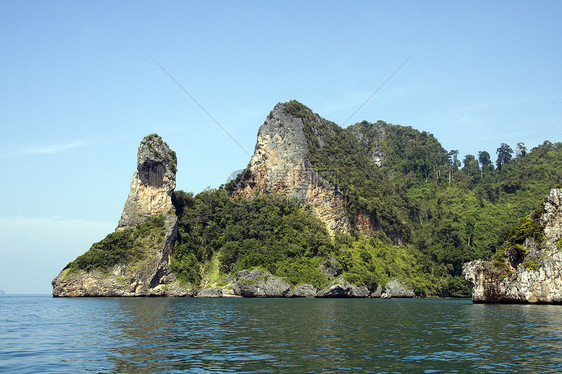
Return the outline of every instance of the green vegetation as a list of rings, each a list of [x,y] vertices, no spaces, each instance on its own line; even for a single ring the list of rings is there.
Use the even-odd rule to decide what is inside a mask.
[[[287,104],[286,109],[288,113],[299,116],[303,120],[308,149],[308,157],[314,167],[320,174],[345,195],[348,202],[348,212],[353,223],[357,218],[359,213],[372,219],[376,228],[376,234],[386,240],[394,243],[407,242],[410,236],[409,215],[403,191],[384,172],[380,167],[370,161],[368,152],[348,129],[343,129],[332,122],[322,119],[300,103],[293,101]]]
[[[334,245],[323,225],[295,201],[285,199],[274,194],[249,200],[231,200],[225,189],[205,191],[194,197],[190,194],[179,191],[175,191],[173,200],[179,219],[178,224],[179,237],[175,245],[171,263],[172,269],[182,281],[193,284],[198,284],[206,274],[204,265],[215,258],[219,260],[221,274],[227,274],[245,269],[260,268],[282,277],[294,284],[303,283],[310,283],[321,286],[328,278],[318,270],[319,261],[324,257],[334,252]]]
[[[167,159],[170,163],[170,169],[172,173],[176,173],[177,171],[177,158],[176,153],[172,150],[170,149],[168,152]]]
[[[297,101],[285,103],[285,113],[302,118],[308,149],[308,157],[316,171],[343,195],[351,222],[357,225],[359,216],[372,223],[372,235],[364,236],[355,231],[348,234],[336,233],[332,239],[323,224],[297,202],[278,195],[255,196],[248,200],[231,197],[237,185],[253,178],[248,170],[225,186],[204,191],[196,195],[179,191],[174,192],[173,201],[178,217],[178,235],[171,260],[171,268],[182,282],[192,285],[225,284],[227,275],[246,269],[259,268],[281,277],[293,285],[308,283],[320,288],[331,282],[327,272],[339,274],[352,283],[363,284],[372,289],[398,278],[419,293],[447,296],[468,296],[470,292],[462,275],[462,263],[477,259],[492,259],[493,266],[504,272],[508,269],[506,261],[516,255],[523,261],[526,255],[524,241],[532,237],[539,246],[544,235],[537,219],[541,212],[532,210],[542,203],[550,188],[562,185],[562,143],[545,142],[531,151],[518,142],[515,154],[509,145],[502,143],[496,151],[497,159],[494,163],[487,151],[478,151],[478,156],[466,155],[460,163],[458,150],[446,151],[432,134],[380,121],[373,123],[364,121],[344,129],[332,122],[323,119]],[[118,262],[133,261],[142,256],[138,239],[140,228],[113,233],[69,265],[70,269],[106,268]],[[539,269],[535,260],[525,259],[524,266],[529,269]],[[176,156],[171,150],[168,155],[175,168]],[[562,250],[562,239],[556,243]]]
[[[165,216],[153,217],[143,224],[138,226],[111,233],[102,240],[92,245],[90,249],[70,263],[65,268],[72,272],[82,270],[89,271],[94,269],[107,270],[113,266],[119,264],[133,264],[145,258],[146,250],[163,239],[163,233],[165,222]]]
[[[502,142],[497,151],[496,169],[488,152],[465,156],[462,165],[455,150],[447,152],[432,134],[380,121],[375,123],[363,121],[345,129],[320,117],[297,101],[285,103],[285,113],[302,118],[308,149],[308,157],[315,169],[345,196],[350,220],[355,223],[359,215],[373,222],[373,234],[367,237],[355,232],[330,238],[321,224],[304,207],[275,195],[256,197],[251,200],[233,200],[228,197],[238,183],[252,179],[248,171],[224,187],[194,196],[178,191],[173,199],[180,217],[180,235],[172,260],[172,268],[183,281],[196,284],[209,277],[206,270],[211,261],[218,263],[215,278],[244,269],[259,268],[281,277],[293,284],[310,283],[319,288],[331,281],[323,270],[329,268],[351,282],[366,285],[371,289],[396,277],[409,285],[419,294],[433,294],[445,296],[467,296],[470,292],[462,276],[462,264],[471,260],[492,258],[494,266],[506,271],[505,249],[508,244],[522,259],[525,255],[524,239],[532,236],[539,243],[542,237],[534,216],[526,218],[517,228],[517,217],[525,216],[542,203],[550,188],[559,184],[562,179],[562,144],[547,142],[529,151],[519,142],[515,158],[510,146]],[[527,267],[536,267],[531,261]]]
[[[536,210],[530,215],[520,220],[518,224],[507,232],[505,236],[505,241],[492,258],[492,264],[499,270],[505,273],[507,270],[506,258],[509,257],[513,268],[522,262],[525,268],[531,270],[536,270],[542,266],[533,259],[526,258],[528,253],[527,249],[523,246],[530,238],[539,249],[544,239],[544,229],[537,220],[540,210]],[[534,219],[530,217],[535,217]]]
[[[195,196],[181,191],[175,191],[173,200],[179,217],[179,238],[175,245],[171,263],[172,269],[181,281],[193,285],[199,285],[208,275],[206,269],[208,264],[218,259],[221,274],[226,275],[245,269],[260,268],[282,278],[294,285],[307,283],[319,288],[328,284],[330,279],[322,268],[340,273],[350,282],[367,285],[371,289],[394,278],[402,279],[419,294],[435,294],[457,296],[465,295],[469,291],[461,278],[449,275],[446,265],[438,265],[424,258],[424,254],[412,245],[394,245],[375,236],[367,238],[339,233],[332,239],[326,231],[322,223],[295,201],[271,194],[248,200],[234,200],[229,198],[226,190],[222,188],[217,190],[207,190]]]
[[[502,272],[506,272],[507,270],[507,265],[506,261],[505,248],[504,250],[502,246],[502,249],[495,253],[492,257],[492,266],[494,267]]]
[[[532,219],[529,215],[521,220],[517,226],[510,230],[508,232],[506,236],[506,246],[515,248],[518,253],[523,255],[526,254],[522,248],[522,244],[524,244],[527,239],[534,239],[539,247],[544,239],[544,229],[540,223],[536,219]]]
[[[523,265],[526,269],[531,270],[538,270],[541,266],[542,265],[538,263],[533,260],[530,260],[523,262]]]

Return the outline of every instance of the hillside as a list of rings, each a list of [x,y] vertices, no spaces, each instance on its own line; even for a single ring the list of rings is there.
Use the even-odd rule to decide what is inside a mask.
[[[464,262],[490,257],[501,245],[508,230],[543,201],[549,190],[562,181],[562,144],[546,142],[530,151],[522,151],[515,157],[502,145],[497,168],[493,165],[487,152],[466,156],[462,165],[455,151],[446,151],[432,134],[380,121],[373,123],[364,121],[346,128],[324,119],[296,101],[276,105],[260,129],[254,154],[246,169],[231,183],[196,194],[166,190],[173,206],[159,213],[177,216],[177,224],[167,267],[151,282],[149,294],[192,294],[203,288],[215,287],[223,293],[260,280],[238,277],[243,270],[258,269],[286,283],[292,292],[300,285],[308,285],[317,290],[348,285],[363,287],[375,293],[392,280],[420,295],[468,296],[470,291],[461,273]],[[175,160],[165,172],[175,171]],[[355,289],[346,295],[365,293]],[[73,261],[66,271],[77,268]]]

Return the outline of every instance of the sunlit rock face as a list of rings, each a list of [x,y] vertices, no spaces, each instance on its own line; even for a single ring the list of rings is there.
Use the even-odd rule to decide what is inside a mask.
[[[171,197],[176,185],[176,172],[177,164],[176,155],[158,135],[153,134],[144,138],[139,146],[137,158],[137,169],[133,176],[130,188],[130,192],[124,206],[122,215],[117,228],[132,227],[145,222],[147,218],[162,215],[172,210],[172,201]]]
[[[562,189],[552,189],[547,200],[543,205],[541,214],[538,220],[544,231],[544,238],[540,243],[532,238],[527,239],[523,245],[525,255],[515,261],[513,255],[506,251],[505,269],[499,269],[489,262],[480,260],[470,262],[464,265],[463,272],[466,279],[473,287],[473,302],[510,303],[562,303]]]
[[[279,193],[296,198],[301,204],[310,207],[315,216],[325,223],[328,230],[332,235],[335,231],[350,232],[350,224],[345,207],[344,196],[321,175],[330,171],[315,170],[307,156],[308,150],[303,121],[300,117],[290,114],[286,109],[286,104],[279,103],[275,107],[259,130],[256,146],[248,168],[237,188],[235,196],[249,198],[255,194]],[[312,115],[312,124],[314,128],[314,121],[323,121],[318,115]]]

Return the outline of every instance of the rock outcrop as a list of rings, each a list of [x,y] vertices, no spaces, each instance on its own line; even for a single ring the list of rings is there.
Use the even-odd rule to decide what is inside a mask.
[[[331,185],[321,173],[330,173],[330,170],[315,170],[308,157],[308,148],[303,119],[295,114],[291,114],[286,104],[279,103],[275,107],[259,130],[258,137],[254,153],[242,179],[236,191],[236,196],[249,198],[256,193],[260,194],[277,193],[296,198],[301,204],[309,206],[314,214],[326,224],[328,231],[333,234],[335,231],[350,232],[350,224],[345,206],[344,196],[336,187]],[[324,120],[317,115],[310,112],[310,119],[312,127]]]
[[[93,269],[83,269],[67,266],[52,282],[54,297],[91,296],[189,296],[190,292],[175,284],[175,277],[168,268],[174,240],[177,234],[177,220],[171,201],[171,195],[175,186],[176,160],[175,154],[157,134],[146,136],[141,142],[138,153],[137,171],[134,173],[129,196],[125,204],[116,232],[122,235],[130,235],[127,241],[142,240],[134,243],[141,246],[139,259],[134,261],[120,261],[109,268]],[[150,232],[144,237],[135,234],[135,230],[147,221],[161,216],[156,232]],[[143,226],[143,230],[147,232],[150,228]]]
[[[413,298],[415,295],[414,291],[410,289],[398,280],[392,280],[387,283],[384,288],[384,292],[379,296],[384,299],[393,298]]]
[[[236,281],[233,282],[232,286],[235,294],[244,297],[288,297],[291,291],[289,284],[281,279],[266,272],[255,269],[251,271],[244,270],[236,274]]]
[[[469,262],[463,266],[463,273],[466,279],[473,288],[472,298],[474,302],[489,303],[562,303],[562,188],[551,189],[548,199],[543,205],[540,217],[527,218],[528,225],[533,224],[533,220],[539,224],[540,234],[525,238],[523,244],[516,244],[512,247],[508,246],[493,263],[481,260]]]
[[[374,298],[381,298],[383,291],[383,289],[381,285],[377,285],[377,288],[372,292],[371,293],[369,297]]]
[[[358,286],[352,284],[346,281],[340,277],[318,292],[314,297],[325,298],[346,298],[350,297],[357,298],[364,298],[368,297],[370,293],[368,289],[364,285]]]
[[[209,288],[201,289],[196,293],[195,297],[202,298],[219,298],[223,297],[222,287],[211,287]]]
[[[196,297],[206,298],[229,297],[266,298],[292,297],[291,288],[289,284],[278,277],[266,272],[256,269],[252,270],[243,270],[228,278],[228,283],[222,287],[213,287],[202,289],[197,292]]]
[[[296,287],[295,288],[293,292],[293,296],[296,297],[305,297],[309,298],[314,297],[317,293],[317,289],[313,286],[309,284],[303,284]]]
[[[313,286],[309,284],[302,284],[296,287],[291,291],[290,285],[279,277],[274,276],[268,272],[255,269],[253,270],[243,270],[238,272],[234,275],[228,277],[226,284],[221,287],[216,286],[202,289],[197,292],[195,296],[201,298],[216,298],[235,297],[258,298],[290,298],[294,297],[319,298],[365,298],[370,297],[370,291],[363,285],[359,286],[352,284],[339,277],[323,289],[319,291]]]

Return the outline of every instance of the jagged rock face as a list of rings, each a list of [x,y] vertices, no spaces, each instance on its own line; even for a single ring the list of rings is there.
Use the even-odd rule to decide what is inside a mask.
[[[336,231],[350,232],[350,225],[345,207],[343,195],[323,177],[320,172],[314,169],[307,156],[308,148],[302,119],[287,113],[285,105],[280,103],[272,111],[265,122],[260,128],[254,154],[251,160],[243,183],[237,187],[236,196],[248,198],[255,194],[278,193],[297,198],[304,205],[308,205],[316,216],[326,224],[328,230],[331,234]],[[319,122],[320,117],[316,116]]]
[[[466,279],[473,287],[473,302],[538,303],[562,303],[562,246],[560,241],[562,237],[562,189],[552,189],[548,199],[543,205],[543,211],[539,220],[544,229],[545,238],[541,243],[537,243],[533,238],[527,239],[523,246],[526,252],[523,259],[513,266],[509,254],[506,260],[507,271],[501,271],[488,262],[480,260],[469,262],[463,266],[463,273]],[[535,266],[527,266],[530,259]]]
[[[339,263],[335,257],[331,256],[330,257],[326,263],[318,265],[318,269],[320,270],[331,279],[335,279],[341,275],[343,270],[343,266]]]
[[[366,286],[363,285],[357,286],[347,282],[340,277],[318,292],[314,297],[323,298],[364,298],[369,297],[370,293]]]
[[[251,271],[244,270],[236,274],[237,281],[232,284],[234,293],[243,297],[285,297],[290,296],[290,285],[281,279],[266,272],[255,269]]]
[[[375,223],[373,218],[372,217],[362,213],[360,213],[356,216],[354,225],[357,230],[364,236],[370,236],[374,231]]]
[[[219,298],[223,297],[222,290],[222,288],[218,287],[210,287],[212,288],[208,288],[200,290],[196,295],[196,297],[201,298]]]
[[[177,219],[171,201],[171,195],[175,187],[176,159],[175,154],[157,134],[144,137],[139,148],[137,162],[137,170],[134,174],[130,192],[116,231],[121,231],[142,224],[152,217],[164,216],[164,227],[152,239],[146,241],[141,260],[129,263],[119,263],[108,269],[99,270],[95,269],[72,271],[65,269],[52,281],[54,297],[94,296],[187,296],[191,293],[174,283],[175,277],[169,270],[170,258],[177,233]]]
[[[414,291],[408,288],[402,283],[397,280],[392,280],[385,285],[384,290],[380,297],[383,298],[413,298],[415,295]]]
[[[124,206],[122,215],[118,225],[118,229],[135,226],[144,223],[148,218],[164,214],[172,210],[172,203],[171,196],[176,184],[176,158],[175,154],[162,139],[159,135],[153,134],[144,138],[139,146],[137,158],[137,169],[134,173],[130,187],[130,192]]]
[[[295,288],[293,292],[293,296],[296,297],[306,297],[308,298],[315,297],[317,290],[315,287],[309,284],[303,284],[296,287]]]

